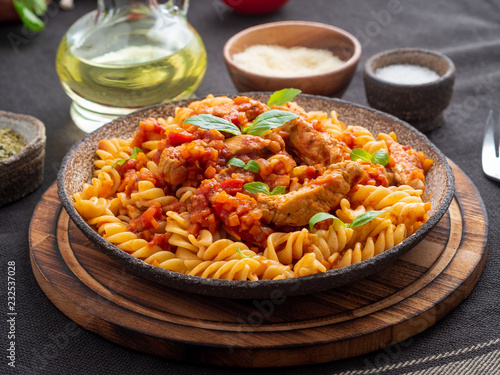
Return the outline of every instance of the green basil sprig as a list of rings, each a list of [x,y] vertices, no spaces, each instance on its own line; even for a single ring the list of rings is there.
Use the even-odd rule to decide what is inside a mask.
[[[230,159],[227,164],[230,165],[238,167],[243,168],[246,166],[245,162],[240,159],[235,157],[235,158]]]
[[[245,164],[245,162],[240,159],[235,157],[235,158],[230,159],[227,164],[230,165],[243,168],[246,170],[249,170],[257,174],[260,170],[260,166],[256,161],[252,160]]]
[[[249,170],[255,173],[258,173],[260,170],[260,165],[254,160],[250,160],[244,167],[245,170]]]
[[[350,228],[354,228],[365,224],[371,221],[384,212],[390,212],[388,211],[377,211],[376,210],[372,211],[366,212],[358,216],[350,223],[346,224],[341,220],[335,216],[331,214],[325,212],[317,213],[310,219],[309,224],[311,231],[314,227],[314,225],[321,221],[328,219],[333,219],[339,222],[345,227]]]
[[[115,168],[114,167],[117,163],[121,165],[125,163],[127,161],[131,159],[135,159],[137,158],[137,154],[140,152],[144,153],[140,148],[136,147],[134,147],[133,151],[129,159],[120,159],[116,161],[116,162],[112,164],[111,168]]]
[[[43,21],[36,15],[41,16],[45,13],[47,9],[47,3],[43,0],[13,0],[13,5],[15,9],[19,15],[23,24],[28,30],[35,31],[41,31],[45,26]]]
[[[384,166],[389,162],[389,157],[387,153],[383,150],[378,150],[373,153],[373,155],[366,151],[361,148],[356,148],[351,151],[350,156],[353,161],[359,159],[377,164]]]
[[[244,128],[244,133],[251,135],[260,135],[266,132],[271,129],[280,127],[284,125],[288,122],[297,118],[299,116],[292,112],[280,110],[271,110],[263,113],[256,117],[251,126]]]
[[[286,190],[286,186],[277,186],[271,191],[269,190],[269,186],[261,182],[252,182],[243,185],[244,188],[253,194],[263,193],[264,194],[269,196],[278,195],[284,194]]]
[[[285,104],[288,102],[292,101],[297,95],[301,93],[301,90],[292,88],[284,88],[286,89],[279,90],[274,92],[270,97],[267,104],[270,108],[274,105],[280,106]]]
[[[219,117],[207,114],[201,114],[199,115],[190,117],[183,122],[185,123],[195,125],[201,128],[211,130],[209,129],[213,129],[233,134],[234,135],[241,135],[241,132],[239,128],[229,121]]]
[[[229,121],[213,115],[203,114],[191,117],[185,120],[184,123],[195,125],[204,129],[215,129],[219,131],[227,132],[236,135],[246,134],[253,135],[260,135],[269,130],[275,128],[285,125],[289,121],[296,119],[298,115],[292,112],[279,110],[271,110],[263,113],[256,117],[251,125],[245,128],[241,131],[239,128]]]

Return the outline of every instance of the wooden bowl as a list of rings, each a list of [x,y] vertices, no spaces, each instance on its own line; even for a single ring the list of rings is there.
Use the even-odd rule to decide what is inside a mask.
[[[364,82],[367,101],[372,107],[391,114],[408,122],[423,133],[443,125],[444,120],[443,112],[449,104],[452,96],[455,77],[455,68],[452,60],[439,52],[414,48],[402,48],[385,51],[375,55],[368,59],[364,68]],[[401,84],[389,82],[378,77],[375,73],[377,69],[394,64],[408,64],[426,67],[436,72],[441,77],[428,83],[420,84]]]
[[[409,125],[385,113],[336,99],[306,95],[300,95],[294,100],[306,110],[337,111],[340,119],[349,125],[363,126],[375,133],[395,131],[401,143],[407,144],[425,153],[427,157],[434,160],[434,164],[426,176],[426,189],[432,206],[428,221],[411,236],[399,244],[381,254],[360,263],[318,274],[281,280],[235,281],[202,278],[169,271],[148,264],[128,254],[106,240],[87,224],[73,206],[73,195],[82,190],[82,185],[91,181],[94,170],[95,151],[100,140],[113,137],[124,138],[132,138],[138,128],[139,121],[152,117],[162,117],[173,116],[177,106],[185,106],[195,99],[168,103],[142,110],[117,119],[88,135],[72,147],[64,159],[58,175],[58,194],[64,207],[76,225],[100,251],[129,269],[132,273],[165,286],[188,292],[226,298],[248,299],[259,298],[270,298],[278,292],[284,296],[301,295],[319,292],[350,283],[370,275],[386,267],[418,244],[439,221],[448,208],[454,195],[454,177],[450,167],[443,154],[422,134]],[[265,103],[270,98],[267,93],[245,93],[245,95]]]
[[[45,147],[46,138],[44,124],[39,120],[31,116],[2,111],[0,111],[0,128],[8,128],[18,133],[23,136],[27,143],[25,147],[15,155],[0,161],[0,207],[20,199],[32,192],[41,185],[43,178]]]
[[[274,91],[285,88],[299,88],[304,93],[320,95],[341,97],[352,79],[361,55],[361,46],[358,40],[351,34],[339,28],[326,24],[302,21],[284,21],[259,25],[242,31],[229,39],[224,46],[223,53],[227,68],[233,82],[238,91]],[[342,66],[325,73],[299,77],[275,77],[258,74],[238,67],[233,61],[232,56],[237,53],[243,52],[248,47],[261,44],[276,45],[288,48],[300,46],[310,48],[328,50],[345,62]]]

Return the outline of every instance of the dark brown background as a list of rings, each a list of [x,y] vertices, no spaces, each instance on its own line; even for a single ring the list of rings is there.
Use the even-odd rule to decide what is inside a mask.
[[[292,0],[281,10],[271,15],[247,17],[229,11],[217,0],[192,0],[188,18],[204,40],[208,55],[207,73],[196,94],[203,96],[210,93],[236,93],[222,59],[222,47],[227,39],[240,30],[260,23],[282,20],[304,20],[328,23],[342,28],[357,36],[363,47],[363,54],[354,78],[343,98],[356,103],[366,104],[362,79],[362,65],[372,55],[383,50],[401,47],[419,47],[437,50],[446,54],[454,61],[457,71],[455,90],[443,127],[428,134],[429,138],[475,182],[486,205],[490,226],[488,260],[482,278],[473,293],[452,313],[433,327],[400,345],[360,357],[327,364],[292,369],[246,370],[204,367],[170,361],[125,349],[79,328],[55,308],[38,287],[31,270],[28,254],[28,225],[33,210],[41,195],[54,181],[62,158],[72,145],[84,135],[72,122],[69,115],[70,101],[61,88],[55,70],[55,51],[66,29],[83,14],[95,8],[96,1],[77,1],[75,10],[66,12],[53,8],[49,9],[46,29],[37,35],[28,34],[19,24],[0,25],[0,109],[32,115],[44,121],[47,131],[47,149],[44,181],[42,187],[24,199],[0,209],[0,373],[39,374],[348,374],[393,374],[410,373],[456,362],[466,361],[455,373],[467,373],[469,368],[475,368],[481,373],[494,373],[499,370],[499,282],[500,218],[500,184],[486,178],[482,172],[480,160],[483,131],[489,109],[496,109],[499,118],[500,86],[500,3],[496,1],[471,1],[439,2],[400,0],[363,1],[359,0],[318,1]],[[7,264],[10,260],[16,262],[17,311],[16,334],[16,371],[11,371],[7,364]]]

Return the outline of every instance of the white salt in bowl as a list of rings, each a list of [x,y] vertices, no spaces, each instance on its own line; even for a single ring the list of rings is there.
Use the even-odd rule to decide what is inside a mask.
[[[451,59],[439,52],[424,49],[408,48],[403,48],[385,51],[375,55],[368,59],[364,67],[364,82],[367,101],[374,108],[386,112],[408,122],[422,132],[427,132],[442,125],[444,121],[443,112],[449,104],[452,96],[455,77],[455,67]],[[393,81],[376,73],[380,69],[387,69],[391,67],[387,73],[392,69]],[[411,66],[404,75],[400,65]],[[435,75],[433,80],[425,80],[431,77],[433,71]]]
[[[327,96],[341,97],[347,88],[354,74],[361,55],[361,44],[353,35],[339,28],[326,24],[302,21],[283,21],[259,25],[243,30],[229,39],[224,46],[223,53],[229,74],[237,90],[241,92],[257,91],[262,92],[271,92],[285,88],[299,88],[303,93]],[[261,72],[244,69],[236,64],[233,59],[234,55],[243,52],[248,48],[257,45],[267,45],[278,46],[287,48],[302,47],[329,51],[335,56],[342,60],[342,64],[325,72],[297,77],[282,77],[270,74],[262,74]]]

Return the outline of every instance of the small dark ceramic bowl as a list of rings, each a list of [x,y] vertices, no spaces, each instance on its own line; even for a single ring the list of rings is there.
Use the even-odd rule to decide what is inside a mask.
[[[418,231],[398,245],[375,257],[347,267],[318,274],[281,280],[243,281],[234,281],[196,277],[169,271],[149,265],[135,258],[108,242],[85,222],[73,206],[73,195],[81,190],[83,183],[89,182],[93,176],[95,155],[99,140],[112,137],[129,138],[133,136],[138,128],[139,121],[151,117],[162,117],[173,116],[176,106],[186,106],[191,100],[169,103],[145,109],[117,119],[88,135],[72,147],[64,159],[58,177],[58,193],[64,207],[77,226],[99,250],[126,267],[133,273],[144,278],[163,285],[188,292],[220,297],[244,299],[261,298],[273,298],[277,295],[283,296],[302,295],[326,290],[353,282],[370,275],[386,267],[419,243],[441,218],[448,208],[454,195],[454,177],[444,155],[422,134],[409,125],[385,113],[336,99],[307,95],[300,95],[294,100],[306,110],[337,111],[340,119],[347,124],[363,126],[369,129],[374,133],[395,131],[401,143],[410,145],[419,150],[425,152],[426,156],[434,160],[434,164],[426,176],[426,187],[432,208],[429,214],[429,219]],[[264,102],[269,99],[269,93],[246,93],[245,95]]]
[[[31,116],[2,111],[0,111],[0,128],[8,128],[23,136],[27,144],[20,152],[6,159],[0,160],[0,207],[20,199],[32,192],[41,185],[43,178],[45,147],[46,138],[44,124],[39,120]]]
[[[455,68],[453,62],[446,56],[438,52],[423,49],[407,48],[402,48],[382,52],[371,57],[364,66],[364,82],[367,101],[372,107],[388,113],[408,122],[422,132],[426,132],[442,125],[444,119],[443,112],[449,104],[452,96],[455,77]],[[395,64],[407,64],[423,66],[436,72],[440,77],[432,82],[421,84],[399,84],[389,82],[378,77],[375,73],[377,69]]]
[[[361,55],[361,44],[354,36],[342,29],[322,23],[302,21],[282,21],[258,25],[244,30],[231,37],[226,43],[223,50],[223,54],[229,74],[235,86],[240,92],[251,91],[274,91],[286,88],[294,88],[299,89],[304,93],[318,95],[341,97],[347,88],[354,74]],[[232,55],[242,52],[249,47],[262,44],[267,45],[275,45],[287,48],[299,47],[328,50],[344,62],[341,66],[324,73],[306,76],[294,77],[279,77],[264,75],[240,68],[233,61]]]

